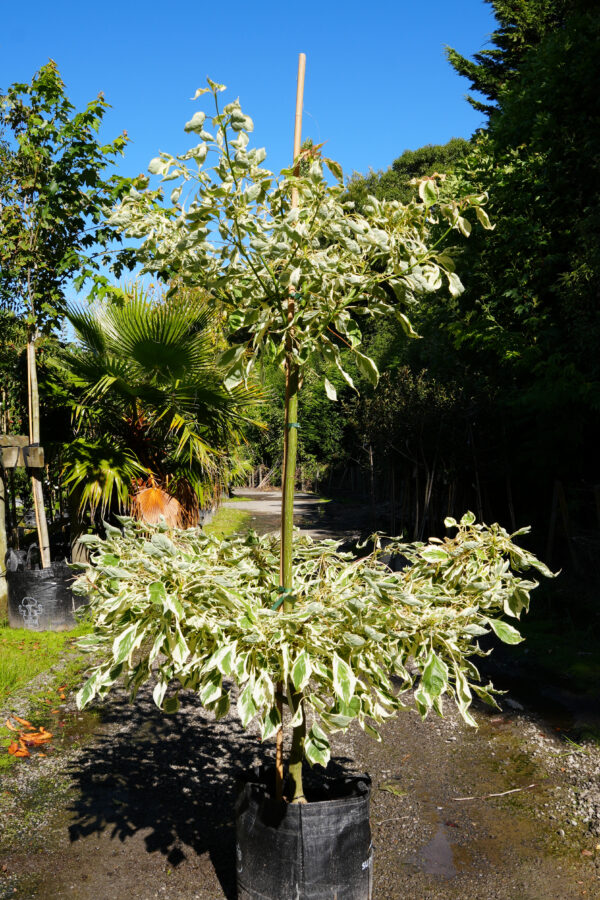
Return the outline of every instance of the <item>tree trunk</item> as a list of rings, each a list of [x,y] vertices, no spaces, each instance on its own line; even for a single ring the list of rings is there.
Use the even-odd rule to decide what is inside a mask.
[[[40,446],[40,419],[39,398],[35,350],[36,332],[35,326],[29,326],[27,340],[28,403],[29,407],[29,439],[31,445]],[[43,488],[43,469],[31,468],[32,488],[40,554],[42,568],[48,568],[51,563],[48,530],[44,503]]]

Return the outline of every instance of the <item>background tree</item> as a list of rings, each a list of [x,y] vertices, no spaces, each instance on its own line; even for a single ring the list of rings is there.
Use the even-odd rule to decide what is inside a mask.
[[[0,98],[0,170],[0,304],[24,317],[27,325],[27,355],[29,440],[33,444],[40,444],[39,395],[36,362],[36,343],[40,333],[53,330],[64,311],[65,293],[76,276],[79,284],[95,272],[98,276],[97,291],[101,291],[106,279],[98,274],[100,264],[111,260],[118,274],[131,257],[125,250],[114,256],[111,245],[116,232],[102,220],[104,205],[115,201],[132,183],[126,179],[104,176],[110,161],[123,152],[127,139],[125,134],[104,145],[98,141],[97,134],[108,105],[101,94],[78,113],[67,98],[56,64],[52,60],[37,72],[29,84],[15,83]],[[32,487],[43,567],[51,564],[41,470],[32,469]]]
[[[583,6],[584,0],[485,0],[493,9],[499,27],[491,35],[491,47],[474,54],[472,61],[451,48],[447,48],[448,59],[457,72],[471,81],[471,89],[482,95],[488,102],[483,102],[471,96],[467,96],[468,102],[476,109],[490,116],[496,111],[501,92],[509,86],[513,79],[518,78],[524,57],[533,49],[537,47],[546,35],[559,29],[563,26],[570,11]]]
[[[382,172],[371,172],[365,176],[355,172],[347,184],[348,197],[357,204],[358,209],[362,209],[370,193],[379,199],[396,200],[407,204],[414,195],[414,180],[437,173],[452,173],[457,165],[469,152],[469,141],[461,138],[453,138],[445,144],[441,145],[426,145],[416,150],[405,150],[392,164],[388,169]]]
[[[415,522],[418,495],[421,513],[426,502],[425,489],[440,436],[442,450],[433,491],[434,508],[454,515],[458,509],[444,507],[449,501],[513,523],[522,517],[533,523],[538,550],[545,553],[556,481],[571,486],[570,515],[583,535],[598,529],[592,487],[597,481],[595,448],[600,438],[600,369],[597,350],[600,332],[597,285],[600,265],[598,192],[600,176],[597,149],[600,139],[600,109],[595,86],[599,77],[600,26],[597,13],[576,2],[493,3],[500,24],[495,51],[473,62],[483,93],[488,75],[497,79],[486,95],[495,105],[488,127],[463,144],[464,154],[451,161],[445,189],[456,195],[487,189],[494,234],[484,239],[477,230],[456,256],[467,289],[457,297],[444,290],[411,306],[411,321],[423,340],[406,343],[399,328],[381,326],[364,336],[380,370],[388,372],[381,396],[361,384],[361,399],[349,401],[353,426],[345,431],[346,456],[359,460],[369,422],[379,495],[390,497],[391,464],[410,492],[412,513],[403,526],[411,533]],[[382,173],[350,180],[349,193],[360,204],[369,193],[383,200],[406,188],[411,164],[419,159],[443,172],[446,160],[428,161],[429,147],[399,158],[408,164],[401,180],[399,164]],[[423,452],[403,457],[411,430],[400,433],[393,415],[394,401],[403,407],[403,421],[416,423],[411,407],[433,426],[432,416],[439,414],[436,427],[423,428],[417,442],[423,441]],[[410,385],[425,385],[430,398],[425,408]],[[363,462],[363,487],[368,491],[369,465]]]

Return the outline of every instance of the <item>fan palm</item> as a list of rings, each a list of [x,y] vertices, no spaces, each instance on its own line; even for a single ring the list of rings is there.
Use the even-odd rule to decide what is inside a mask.
[[[123,508],[131,500],[134,513],[151,521],[163,513],[174,525],[196,524],[200,505],[228,479],[245,424],[252,420],[253,407],[262,399],[256,389],[241,386],[226,388],[219,363],[216,315],[201,296],[185,296],[185,305],[176,297],[157,303],[137,287],[124,296],[124,302],[94,307],[72,307],[67,315],[80,343],[64,352],[56,364],[78,395],[74,411],[81,437],[72,445],[67,480],[92,511],[105,509],[117,503]]]

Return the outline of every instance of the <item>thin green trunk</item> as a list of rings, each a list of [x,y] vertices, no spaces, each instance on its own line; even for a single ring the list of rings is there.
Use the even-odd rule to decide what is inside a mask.
[[[288,329],[285,340],[286,358],[285,364],[286,380],[284,442],[280,555],[280,589],[283,594],[283,608],[286,613],[293,609],[292,593],[293,587],[292,567],[293,555],[293,512],[298,435],[298,409],[299,369],[293,358],[293,334]],[[302,783],[302,764],[305,729],[303,725],[293,729],[291,753],[289,763],[291,802],[305,802]],[[306,57],[302,52],[299,56],[296,102],[293,157],[296,162],[300,153],[305,67]],[[283,731],[281,727],[278,735],[276,765],[276,797],[281,800],[283,792],[283,774],[282,755]],[[289,326],[293,322],[295,309],[295,297],[292,289],[289,294],[287,314]],[[292,193],[292,208],[298,207],[298,193],[295,188]],[[294,709],[301,701],[301,697],[292,698]],[[299,164],[295,165],[295,174],[299,175]]]
[[[293,729],[292,742],[289,761],[289,775],[291,802],[296,803],[306,802],[304,797],[302,775],[302,765],[304,753],[304,743],[306,731],[305,721],[303,720],[302,724]],[[302,694],[293,694],[292,701],[294,705],[294,712],[302,702]]]
[[[291,602],[286,596],[292,589],[292,549],[293,527],[293,508],[295,489],[295,478],[297,454],[298,432],[297,414],[298,410],[298,369],[291,362],[287,369],[286,388],[284,448],[283,483],[282,488],[281,543],[280,583],[284,591],[284,610],[291,610]]]
[[[293,601],[291,595],[293,588],[292,568],[293,556],[293,506],[294,502],[298,436],[298,400],[299,378],[298,368],[293,362],[289,351],[286,368],[286,382],[284,456],[282,495],[280,574],[280,585],[284,596],[283,607],[286,612],[293,608]],[[302,802],[304,798],[302,780],[302,764],[305,728],[304,724],[293,729],[292,744],[288,768],[290,779],[290,792],[289,801],[294,802]],[[300,701],[301,697],[294,697],[294,705]]]

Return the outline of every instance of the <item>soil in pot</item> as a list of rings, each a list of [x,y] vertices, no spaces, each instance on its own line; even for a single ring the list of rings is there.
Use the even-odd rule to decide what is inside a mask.
[[[236,810],[237,845],[236,852],[238,900],[365,900],[372,900],[373,861],[369,812],[371,782],[368,776],[354,776],[332,779],[310,772],[303,781],[308,804],[277,803],[274,799],[274,771],[259,770],[240,782]]]

